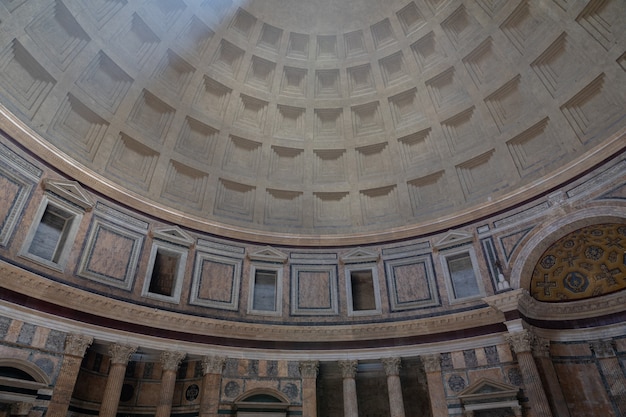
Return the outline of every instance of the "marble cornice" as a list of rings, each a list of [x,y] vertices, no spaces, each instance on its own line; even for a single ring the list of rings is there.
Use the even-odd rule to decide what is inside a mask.
[[[552,303],[536,301],[527,291],[519,298],[519,311],[526,317],[542,321],[548,321],[571,320],[605,316],[618,313],[622,313],[626,304],[626,291],[622,291],[590,299]]]
[[[434,317],[410,320],[362,324],[348,324],[319,326],[246,323],[207,318],[160,310],[113,299],[53,281],[0,260],[0,274],[4,279],[1,286],[16,293],[57,306],[101,318],[105,321],[115,320],[150,329],[162,329],[174,332],[233,339],[263,341],[326,343],[329,342],[362,341],[401,338],[450,332],[462,332],[468,329],[500,324],[502,320],[502,314],[489,307]]]

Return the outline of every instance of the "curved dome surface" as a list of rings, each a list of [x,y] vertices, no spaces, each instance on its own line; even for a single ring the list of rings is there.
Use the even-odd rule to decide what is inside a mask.
[[[98,1],[88,6],[77,0],[57,0],[26,7],[24,1],[4,2],[0,48],[0,93],[13,123],[27,125],[24,144],[68,175],[99,192],[164,219],[211,232],[268,242],[291,238],[302,244],[389,240],[450,227],[522,203],[582,173],[623,147],[626,83],[623,24],[626,9],[622,1],[591,2],[577,16],[568,2],[431,0],[379,2],[375,0],[298,2],[260,0],[240,3],[227,0]]]

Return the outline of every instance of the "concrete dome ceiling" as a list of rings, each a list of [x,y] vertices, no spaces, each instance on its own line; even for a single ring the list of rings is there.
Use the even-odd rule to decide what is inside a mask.
[[[257,0],[242,3],[229,0],[0,0],[0,99],[6,108],[3,117],[15,126],[26,125],[21,133],[11,132],[40,157],[94,190],[164,219],[224,235],[268,241],[293,238],[304,244],[329,243],[348,237],[347,244],[399,238],[457,224],[519,204],[587,170],[622,148],[626,95],[626,3],[620,0],[565,1],[514,0],[317,1]]]

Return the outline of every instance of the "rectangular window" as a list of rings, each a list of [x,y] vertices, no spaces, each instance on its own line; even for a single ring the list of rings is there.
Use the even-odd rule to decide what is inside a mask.
[[[180,255],[169,253],[161,249],[157,249],[150,281],[149,290],[150,293],[163,295],[168,297],[172,296],[176,279],[180,257]]]
[[[350,276],[351,282],[353,311],[357,311],[376,310],[376,303],[373,280],[372,271],[370,270],[364,270],[362,271],[351,271]]]
[[[42,200],[20,251],[19,255],[56,270],[63,270],[68,258],[76,236],[83,214],[80,208],[74,206],[62,200],[46,195]]]
[[[351,264],[346,266],[345,274],[346,280],[346,287],[348,298],[347,303],[349,316],[378,314],[381,312],[378,279],[376,265]]]
[[[479,295],[480,292],[469,253],[462,253],[445,258],[447,262],[455,298],[465,298]]]
[[[152,246],[148,268],[142,291],[142,296],[161,300],[169,302],[178,303],[180,299],[184,274],[188,252],[187,248],[159,240],[155,239]]]
[[[277,316],[282,315],[282,265],[268,264],[259,265],[251,265],[250,278],[250,292],[248,304],[248,312],[252,314],[270,315]]]
[[[45,260],[58,263],[69,233],[74,216],[57,207],[48,204],[37,227],[34,235],[27,252]]]
[[[479,272],[474,250],[472,247],[464,246],[448,253],[442,252],[442,258],[441,259],[445,275],[448,292],[451,301],[464,300],[481,297],[485,295]]]
[[[255,274],[254,285],[253,310],[262,311],[276,311],[276,288],[277,280],[275,271],[256,270]]]

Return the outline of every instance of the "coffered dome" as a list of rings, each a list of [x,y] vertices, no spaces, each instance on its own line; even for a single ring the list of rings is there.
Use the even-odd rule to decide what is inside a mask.
[[[269,242],[294,240],[301,244],[357,243],[394,239],[451,227],[523,203],[588,170],[620,148],[619,130],[624,126],[626,96],[625,5],[623,1],[592,1],[582,9],[566,1],[357,0],[343,1],[121,0],[84,2],[77,0],[24,1],[0,1],[0,96],[6,117],[19,127],[24,145],[66,174],[98,192],[163,219],[213,233]]]

